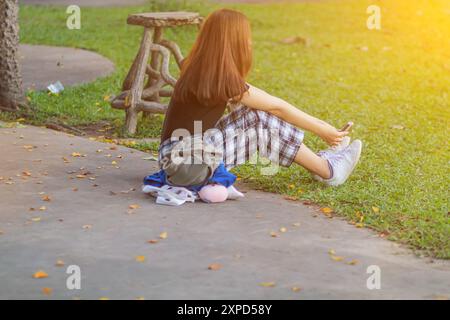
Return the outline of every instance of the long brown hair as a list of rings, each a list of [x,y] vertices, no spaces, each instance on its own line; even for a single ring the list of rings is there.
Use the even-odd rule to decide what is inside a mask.
[[[247,89],[245,78],[250,70],[252,63],[251,36],[250,23],[245,15],[237,11],[229,9],[221,9],[210,14],[204,22],[191,51],[182,64],[180,77],[176,84],[174,96],[185,102],[189,94],[194,94],[197,99],[203,103],[208,104],[231,99],[241,99],[243,94]]]

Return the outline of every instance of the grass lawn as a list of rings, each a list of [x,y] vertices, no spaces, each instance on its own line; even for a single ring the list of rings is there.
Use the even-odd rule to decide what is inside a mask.
[[[407,244],[423,253],[442,258],[450,258],[449,170],[450,50],[450,3],[446,0],[380,0],[375,2],[382,7],[382,31],[371,31],[366,28],[366,8],[375,1],[358,0],[324,1],[301,4],[228,5],[245,12],[252,21],[255,62],[249,82],[285,99],[302,109],[339,127],[351,119],[355,124],[352,137],[363,140],[364,148],[360,164],[349,181],[341,187],[329,188],[313,181],[305,170],[295,167],[281,171],[275,176],[262,176],[254,166],[244,166],[235,171],[241,178],[256,187],[313,202],[333,209],[337,215],[344,216],[357,227],[366,226],[383,233],[387,238]],[[72,31],[65,28],[66,8],[21,6],[21,41],[25,43],[80,47],[99,52],[112,60],[118,68],[114,75],[87,85],[66,89],[60,96],[49,96],[45,93],[29,92],[29,98],[39,111],[28,122],[40,124],[45,119],[54,119],[72,125],[84,125],[105,120],[119,136],[124,117],[123,112],[110,109],[105,97],[116,94],[136,52],[142,32],[140,28],[126,25],[125,20],[129,13],[149,11],[149,7],[119,8],[82,8],[82,30]],[[167,37],[176,39],[185,54],[195,38],[196,28],[180,28],[167,33]],[[157,116],[152,121],[140,122],[137,137],[158,136],[162,118]],[[219,5],[194,3],[185,5],[184,9],[195,10],[205,15]],[[282,44],[278,41],[292,36],[299,36],[310,39],[310,45]],[[305,143],[317,150],[326,147],[317,137],[307,134]],[[169,0],[169,9],[177,9],[177,4]]]

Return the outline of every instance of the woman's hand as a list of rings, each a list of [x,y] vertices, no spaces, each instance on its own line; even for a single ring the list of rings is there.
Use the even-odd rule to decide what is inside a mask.
[[[328,145],[333,146],[337,145],[341,142],[343,138],[349,134],[349,132],[347,131],[340,131],[335,128],[327,123],[321,121],[317,135],[323,139]]]
[[[295,126],[304,130],[312,132],[320,137],[329,145],[333,146],[339,144],[345,136],[350,133],[347,131],[339,131],[328,123],[312,116],[300,110],[282,99],[272,96],[264,91],[249,84],[249,89],[243,96],[240,102],[250,108],[264,111],[270,113]]]

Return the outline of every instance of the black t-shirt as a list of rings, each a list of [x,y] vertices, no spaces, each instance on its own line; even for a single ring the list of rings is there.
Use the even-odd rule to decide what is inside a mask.
[[[194,134],[194,121],[202,121],[202,133],[209,129],[213,128],[224,112],[228,101],[221,101],[211,104],[206,105],[198,101],[194,94],[189,94],[187,101],[181,101],[175,97],[172,97],[166,113],[161,136],[161,142],[162,142],[171,137],[174,130],[179,129],[187,129],[191,134]]]

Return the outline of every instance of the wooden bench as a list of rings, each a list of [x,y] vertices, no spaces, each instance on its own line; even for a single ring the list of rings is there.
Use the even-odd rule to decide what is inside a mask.
[[[173,90],[163,88],[169,86],[174,87],[176,83],[176,79],[170,75],[169,68],[170,57],[173,55],[179,68],[180,68],[183,57],[179,47],[175,42],[163,39],[163,28],[187,25],[195,25],[200,26],[202,19],[198,13],[186,12],[153,12],[151,13],[143,13],[130,15],[126,22],[131,25],[136,25],[144,27],[144,31],[139,50],[129,71],[122,85],[122,93],[114,98],[111,102],[112,107],[118,109],[122,109],[126,111],[126,129],[128,133],[134,134],[136,130],[138,117],[141,111],[147,114],[160,113],[165,113],[167,105],[160,102],[160,97],[171,97]]]

